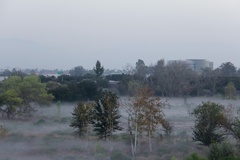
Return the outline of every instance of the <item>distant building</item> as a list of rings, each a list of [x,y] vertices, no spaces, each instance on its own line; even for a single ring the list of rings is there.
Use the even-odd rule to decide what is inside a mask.
[[[176,62],[178,61],[187,63],[190,67],[191,68],[195,71],[200,72],[203,70],[201,69],[210,68],[208,69],[213,69],[213,62],[208,61],[204,59],[189,59],[185,60],[171,60],[167,62],[170,63]]]
[[[192,69],[199,72],[206,68],[213,69],[213,62],[208,61],[204,59],[190,59],[186,60],[187,62],[188,63],[189,63]]]

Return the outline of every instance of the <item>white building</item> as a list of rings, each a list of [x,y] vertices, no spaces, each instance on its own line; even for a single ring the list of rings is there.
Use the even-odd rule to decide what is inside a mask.
[[[204,59],[189,59],[185,60],[171,60],[167,62],[170,63],[174,62],[179,61],[187,63],[190,67],[191,68],[195,71],[199,72],[203,71],[201,70],[207,68],[213,69],[213,62],[208,61]]]
[[[213,62],[208,61],[204,59],[187,59],[189,60],[185,60],[189,63],[193,70],[198,71],[200,72],[201,70],[206,68],[213,69]]]

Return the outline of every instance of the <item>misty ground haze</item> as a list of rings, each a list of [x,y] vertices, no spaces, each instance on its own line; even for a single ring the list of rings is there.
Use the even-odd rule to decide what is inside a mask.
[[[99,141],[95,138],[91,138],[89,141],[74,136],[73,132],[73,128],[69,127],[71,120],[71,115],[75,103],[63,103],[61,106],[61,111],[59,115],[56,103],[49,107],[39,108],[29,119],[17,120],[11,120],[1,119],[0,124],[7,128],[8,132],[7,136],[0,139],[0,155],[2,160],[12,160],[16,159],[21,160],[21,159],[28,160],[55,160],[73,160],[80,159],[84,160],[93,159],[98,159],[102,156],[103,160],[111,155],[110,145],[115,150],[120,150],[127,155],[131,156],[130,150],[130,146],[121,136],[114,140],[113,143],[101,141]],[[164,108],[164,112],[167,119],[174,125],[173,132],[174,141],[168,142],[164,139],[155,144],[155,149],[153,155],[157,155],[165,159],[170,156],[182,157],[194,151],[197,147],[196,143],[192,142],[191,138],[193,122],[193,117],[189,115],[189,111],[204,101],[213,101],[227,106],[231,105],[239,109],[240,107],[240,100],[225,100],[220,97],[216,98],[211,97],[207,98],[203,97],[199,98],[189,98],[185,102],[183,98],[173,98],[161,99],[167,103]],[[126,133],[127,115],[122,107],[121,110],[121,125],[125,130],[116,134],[119,135]],[[103,155],[98,153],[96,150],[99,146],[103,147],[105,150]],[[151,155],[149,155],[143,149],[142,154],[139,152],[140,158],[144,152],[151,160]],[[177,140],[177,137],[184,139],[184,141]],[[168,148],[168,152],[164,151],[164,148]],[[181,151],[175,152],[174,148],[175,148]],[[122,97],[121,100],[128,100]],[[204,152],[204,149],[199,150]],[[182,147],[178,148],[180,144]]]

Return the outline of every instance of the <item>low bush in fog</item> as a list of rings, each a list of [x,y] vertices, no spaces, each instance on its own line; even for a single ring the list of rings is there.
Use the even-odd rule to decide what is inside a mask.
[[[8,130],[2,125],[0,125],[0,137],[3,137],[7,135],[8,134]]]
[[[223,142],[225,143],[215,143],[211,144],[210,149],[208,155],[209,160],[239,160],[240,158],[239,156],[238,159],[235,155],[235,152],[233,146],[229,143]]]

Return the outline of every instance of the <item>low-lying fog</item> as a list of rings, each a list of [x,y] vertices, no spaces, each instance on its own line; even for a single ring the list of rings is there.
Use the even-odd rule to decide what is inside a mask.
[[[3,125],[7,129],[8,133],[6,136],[0,137],[0,160],[22,160],[20,159],[29,160],[55,160],[53,159],[60,160],[91,159],[107,159],[107,156],[96,154],[96,149],[100,146],[107,148],[110,142],[106,142],[98,141],[97,138],[92,138],[88,141],[77,137],[73,135],[73,128],[69,127],[71,120],[73,108],[76,104],[74,103],[62,103],[60,107],[60,113],[56,104],[49,107],[38,108],[38,110],[32,114],[32,116],[25,120],[14,120],[0,119],[0,125]],[[189,111],[204,101],[213,101],[227,106],[230,105],[239,109],[240,107],[240,100],[226,100],[219,98],[189,98],[185,102],[183,98],[168,98],[161,101],[166,101],[164,112],[167,119],[174,125],[173,132],[173,136],[187,137],[191,138],[193,122],[193,117],[189,115]],[[122,140],[117,140],[111,144],[115,150],[120,150],[131,157],[130,149],[130,145]],[[127,115],[124,109],[120,109],[122,115],[121,124],[126,129],[119,134],[126,133]],[[121,98],[121,100],[125,100],[128,98]]]

